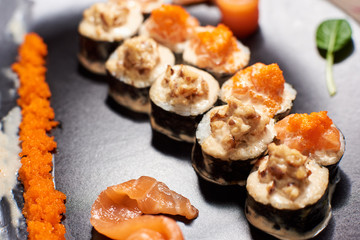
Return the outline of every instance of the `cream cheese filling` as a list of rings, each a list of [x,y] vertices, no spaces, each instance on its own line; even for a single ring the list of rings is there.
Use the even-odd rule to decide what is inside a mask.
[[[210,126],[211,118],[211,114],[216,111],[224,107],[225,106],[218,106],[209,111],[203,118],[199,124],[197,129],[196,136],[201,146],[203,151],[207,154],[216,158],[221,159],[225,161],[246,160],[255,158],[259,156],[266,151],[268,144],[272,142],[275,136],[274,123],[274,119],[269,119],[268,122],[262,130],[255,133],[250,132],[244,135],[237,145],[237,146],[229,150],[224,147],[222,140],[228,135],[228,131],[218,131],[214,134],[212,133],[211,124]],[[246,127],[244,123],[241,127]]]
[[[327,169],[319,165],[314,161],[309,161],[306,165],[306,167],[311,173],[307,178],[308,183],[306,187],[303,187],[301,192],[299,196],[295,199],[290,199],[282,194],[281,191],[269,191],[268,183],[261,181],[261,176],[260,169],[265,169],[268,162],[268,158],[264,158],[260,163],[259,168],[251,173],[248,178],[246,187],[249,195],[253,197],[256,201],[264,205],[270,204],[273,207],[277,209],[284,209],[293,210],[300,209],[313,204],[317,202],[324,194],[328,186],[329,180],[329,173]],[[276,183],[275,188],[276,190]]]
[[[125,60],[126,45],[124,44],[119,47],[109,58],[109,59],[106,63],[106,68],[112,76],[125,83],[134,86],[138,88],[142,88],[149,87],[155,80],[158,77],[165,71],[168,65],[174,65],[175,61],[175,58],[172,52],[167,48],[154,42],[156,45],[156,55],[159,56],[159,61],[155,65],[147,74],[132,74],[133,71],[136,71],[136,69],[128,69],[125,65],[126,58]],[[146,57],[151,61],[154,61],[155,57],[152,54]],[[151,38],[145,38],[149,41],[153,41]],[[127,41],[132,41],[132,39],[128,39]],[[121,68],[117,67],[121,65]]]
[[[165,76],[166,73],[161,74],[154,82],[150,89],[150,99],[158,106],[167,111],[174,112],[180,115],[185,116],[195,116],[203,113],[212,107],[217,100],[219,91],[219,84],[211,75],[206,72],[196,68],[187,65],[183,65],[191,74],[195,75],[205,81],[208,87],[208,93],[206,97],[195,97],[191,103],[192,104],[174,104],[170,103],[169,98],[169,92],[173,89],[171,89],[162,82],[166,81]],[[179,71],[182,65],[175,65],[173,67],[174,71]],[[175,75],[172,77],[176,77]]]

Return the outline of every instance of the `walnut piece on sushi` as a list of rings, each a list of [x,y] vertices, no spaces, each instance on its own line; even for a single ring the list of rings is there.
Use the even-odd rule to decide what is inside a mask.
[[[245,206],[245,213],[248,220],[252,225],[280,239],[307,239],[315,236],[326,227],[331,217],[331,208],[329,196],[329,171],[295,149],[291,149],[285,145],[276,145],[273,143],[268,146],[269,154],[260,160],[248,178],[246,187],[248,194]]]
[[[208,112],[203,118],[199,124],[196,133],[196,142],[193,149],[192,156],[192,163],[194,168],[202,178],[211,182],[222,185],[231,185],[235,184],[244,185],[248,176],[256,161],[266,153],[268,144],[272,142],[275,136],[274,125],[274,120],[260,114],[250,105],[245,105],[235,98],[229,98],[227,105],[215,107]]]
[[[143,20],[140,5],[133,1],[109,1],[94,4],[83,12],[83,17],[78,27],[79,37],[80,43],[78,57],[80,63],[89,71],[98,74],[104,74],[106,73],[104,64],[108,57],[123,40],[134,36],[137,32]]]
[[[152,39],[144,36],[139,36],[128,39],[111,54],[105,65],[109,78],[109,95],[119,104],[136,112],[150,114],[150,109],[149,92],[151,84],[166,70],[168,65],[174,65],[175,61],[175,58],[172,52],[167,48],[159,44]]]
[[[150,117],[151,126],[156,131],[176,140],[193,143],[197,125],[204,113],[210,109],[217,102],[219,91],[219,84],[211,75],[204,71],[187,65],[176,65],[172,67],[169,65],[166,71],[154,82],[150,89],[151,112]]]

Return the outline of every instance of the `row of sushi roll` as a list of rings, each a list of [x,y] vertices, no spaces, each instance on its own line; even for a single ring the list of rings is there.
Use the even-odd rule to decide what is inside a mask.
[[[239,42],[225,25],[200,27],[198,20],[190,15],[182,7],[174,5],[161,5],[143,16],[138,2],[121,0],[111,1],[94,5],[84,12],[84,18],[79,25],[80,39],[79,60],[85,68],[95,73],[107,74],[109,81],[109,94],[117,103],[134,111],[150,115],[150,122],[153,129],[175,140],[193,143],[192,164],[199,176],[210,182],[222,185],[238,184],[246,187],[248,193],[245,210],[248,221],[256,227],[281,239],[304,239],[311,238],[325,228],[331,216],[331,197],[339,177],[338,165],[345,151],[345,139],[325,111],[311,114],[289,114],[297,93],[290,84],[286,83],[281,68],[276,64],[257,63],[248,67],[251,51]],[[120,33],[116,38],[112,33]]]
[[[122,44],[125,40],[138,35],[148,37],[154,40],[160,45],[170,49],[174,54],[177,64],[184,63],[195,66],[210,72],[220,81],[224,78],[228,78],[248,64],[250,57],[250,50],[235,38],[229,28],[222,24],[216,26],[200,26],[199,21],[188,13],[183,7],[177,5],[165,4],[153,9],[147,18],[142,14],[141,5],[150,1],[132,0],[108,0],[107,2],[97,3],[84,11],[83,18],[80,23],[78,29],[80,37],[80,47],[78,57],[79,61],[85,68],[94,73],[106,75],[106,70],[105,63],[117,47]],[[157,62],[156,57],[153,61]]]

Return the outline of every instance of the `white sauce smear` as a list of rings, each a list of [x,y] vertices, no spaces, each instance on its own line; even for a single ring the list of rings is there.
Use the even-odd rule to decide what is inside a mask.
[[[12,189],[14,188],[17,183],[17,177],[18,171],[21,165],[20,160],[19,154],[21,150],[19,145],[18,134],[18,128],[20,124],[21,120],[21,113],[19,107],[14,107],[2,121],[0,124],[0,129],[3,129],[0,132],[0,199],[5,198],[8,200],[10,207],[12,225],[15,227],[19,227],[19,220],[22,216],[21,212],[18,207],[12,193]]]

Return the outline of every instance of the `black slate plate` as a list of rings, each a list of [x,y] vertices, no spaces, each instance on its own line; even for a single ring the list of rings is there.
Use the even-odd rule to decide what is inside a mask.
[[[35,14],[31,30],[38,32],[49,46],[47,79],[53,94],[51,101],[56,113],[56,119],[62,123],[53,133],[58,143],[58,149],[55,155],[55,178],[57,188],[67,195],[65,224],[68,232],[66,236],[68,240],[107,239],[92,229],[89,221],[91,205],[99,193],[108,186],[120,183],[144,175],[151,176],[166,183],[170,188],[187,197],[200,211],[199,217],[191,222],[179,222],[186,239],[214,239],[218,240],[247,239],[271,239],[271,237],[248,225],[244,215],[244,200],[247,192],[241,187],[222,187],[201,180],[191,167],[190,158],[191,145],[170,140],[151,131],[148,117],[135,115],[113,103],[107,96],[107,83],[102,79],[87,73],[78,64],[76,57],[78,46],[77,25],[81,18],[81,13],[86,6],[85,1],[73,8],[71,0],[54,3],[40,1],[35,4]],[[360,56],[358,47],[360,43],[360,28],[353,20],[325,1],[263,0],[260,7],[260,23],[261,27],[257,33],[243,42],[251,48],[251,64],[260,61],[267,64],[277,62],[283,70],[286,80],[295,87],[298,92],[293,111],[300,113],[327,110],[329,115],[346,136],[347,149],[340,165],[342,179],[338,185],[332,202],[333,216],[329,225],[316,239],[358,239],[360,232],[358,225],[360,221],[359,202],[360,169],[357,158],[360,151],[359,127],[360,115],[359,82]],[[335,65],[334,74],[338,88],[338,94],[331,98],[327,92],[325,82],[325,60],[319,55],[315,43],[315,33],[317,25],[324,19],[344,16],[349,20],[353,29],[353,52],[347,59]],[[189,11],[204,23],[217,24],[220,15],[215,7],[204,5],[189,7]],[[1,101],[0,116],[4,116],[15,103],[14,96],[6,94],[6,90],[14,87],[1,75]],[[8,66],[15,58],[14,47],[1,46],[1,53],[7,60],[2,60],[2,67]],[[48,10],[57,13],[49,15]]]

